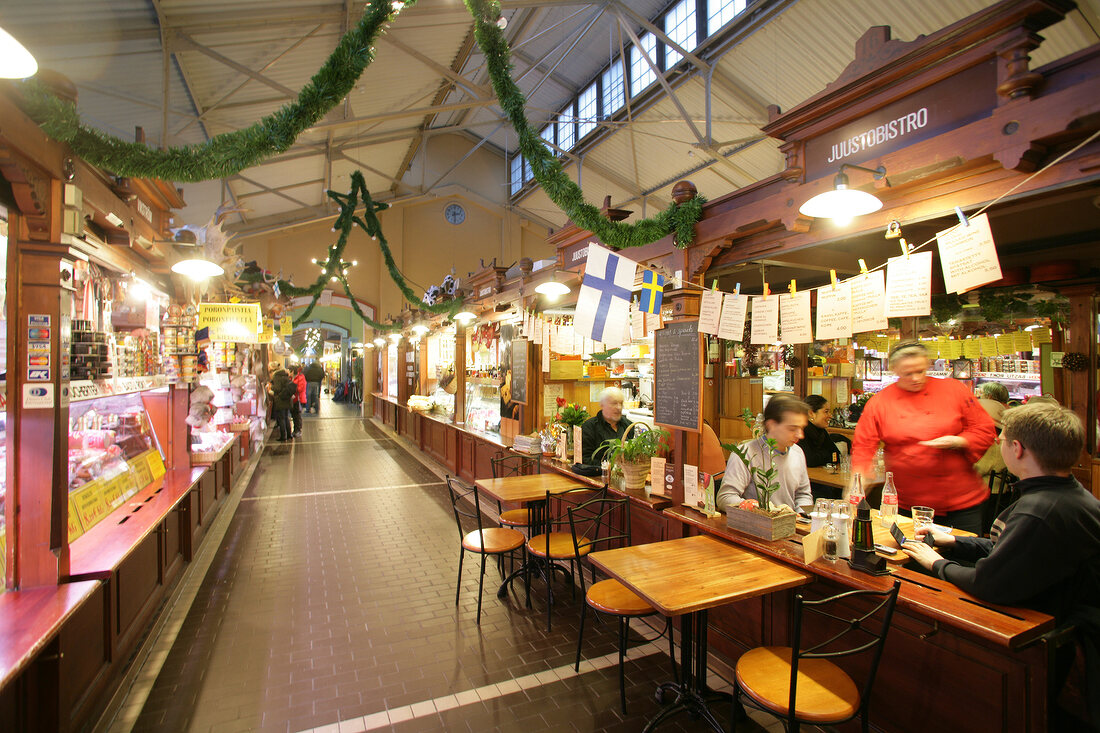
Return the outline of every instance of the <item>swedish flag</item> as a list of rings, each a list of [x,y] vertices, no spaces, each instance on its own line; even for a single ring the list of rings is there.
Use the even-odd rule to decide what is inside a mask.
[[[640,296],[640,310],[645,313],[658,314],[661,308],[665,278],[661,275],[652,270],[646,269],[643,273],[643,281]]]

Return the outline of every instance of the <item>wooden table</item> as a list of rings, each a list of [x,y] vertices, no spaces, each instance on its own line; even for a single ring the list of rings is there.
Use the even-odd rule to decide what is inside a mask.
[[[548,509],[545,505],[548,494],[553,495],[580,488],[596,489],[569,477],[556,473],[542,473],[538,474],[476,479],[475,485],[480,493],[501,502],[530,504],[531,520],[530,531],[532,536],[548,530]],[[503,581],[497,593],[498,598],[505,598],[508,587],[517,577],[527,578],[530,571],[543,572],[542,566],[534,560],[528,559],[517,569],[511,572]],[[550,583],[550,567],[547,566],[545,574],[546,582]]]
[[[594,565],[635,592],[666,616],[682,616],[681,639],[681,657],[682,683],[670,682],[659,686],[658,697],[671,690],[677,698],[648,723],[644,730],[649,731],[680,710],[689,710],[704,718],[717,732],[725,729],[714,719],[707,706],[707,698],[713,696],[706,686],[707,668],[707,609],[806,584],[812,580],[812,574],[707,535],[697,535],[668,541],[595,552],[588,556]]]
[[[807,468],[808,476],[811,482],[845,490],[851,482],[851,473],[838,471],[834,474],[823,466]],[[877,475],[873,476],[863,475],[864,483],[863,488],[865,493],[872,487],[884,483],[886,477]]]

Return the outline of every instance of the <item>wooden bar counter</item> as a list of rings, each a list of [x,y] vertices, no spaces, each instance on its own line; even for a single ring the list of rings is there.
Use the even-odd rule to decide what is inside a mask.
[[[1047,647],[1041,636],[1054,628],[1054,618],[1038,612],[985,603],[942,580],[901,567],[888,576],[872,576],[851,569],[845,560],[804,562],[800,535],[777,541],[762,540],[728,528],[724,516],[713,520],[689,508],[671,507],[664,510],[671,536],[713,535],[815,574],[813,583],[800,590],[808,598],[820,598],[853,589],[887,590],[895,577],[902,581],[898,604],[873,691],[870,718],[875,728],[890,731],[924,731],[930,723],[956,731],[1047,731]],[[781,597],[749,600],[714,611],[710,618],[710,644],[733,663],[745,650],[764,644],[789,644],[790,610]],[[826,628],[803,628],[808,642],[825,638]],[[864,660],[856,659],[843,663],[855,674]]]

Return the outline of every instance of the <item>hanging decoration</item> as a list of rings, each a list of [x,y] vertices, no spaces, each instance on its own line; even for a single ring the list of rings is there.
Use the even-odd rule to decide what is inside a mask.
[[[203,144],[155,150],[142,143],[127,142],[83,124],[74,105],[53,95],[41,84],[33,79],[23,83],[24,110],[50,137],[68,144],[76,154],[86,161],[120,176],[148,178],[179,182],[195,182],[231,176],[272,156],[287,151],[303,131],[320,121],[326,113],[345,98],[374,57],[374,43],[383,29],[401,10],[414,4],[416,0],[371,0],[356,27],[347,32],[333,52],[296,99],[248,128],[218,135]]]
[[[351,173],[351,190],[346,194],[330,191],[325,192],[341,207],[334,228],[339,234],[336,242],[330,246],[327,258],[323,261],[315,260],[321,271],[313,283],[305,287],[298,287],[285,280],[275,281],[281,292],[293,297],[311,296],[311,302],[294,321],[295,326],[308,319],[327,284],[334,280],[340,283],[350,302],[353,311],[365,322],[377,331],[399,331],[402,324],[386,324],[376,321],[363,313],[347,282],[347,264],[343,256],[353,226],[358,226],[378,243],[390,275],[407,301],[423,311],[435,314],[445,313],[451,318],[462,309],[463,300],[456,298],[429,305],[418,298],[396,265],[376,213],[387,209],[389,205],[371,198],[361,171]],[[247,272],[242,275],[243,282],[263,281],[263,272]],[[364,207],[362,215],[355,215],[361,203]]]
[[[676,246],[686,248],[694,239],[694,227],[701,217],[704,198],[699,195],[683,203],[674,203],[654,217],[629,224],[609,221],[598,208],[586,202],[582,191],[566,174],[556,156],[549,150],[528,121],[524,109],[527,100],[511,78],[510,50],[502,32],[503,26],[499,2],[486,0],[464,0],[474,19],[474,36],[485,58],[494,90],[519,139],[519,150],[531,167],[534,177],[548,196],[578,227],[592,232],[606,245],[616,250],[646,245],[674,233]]]

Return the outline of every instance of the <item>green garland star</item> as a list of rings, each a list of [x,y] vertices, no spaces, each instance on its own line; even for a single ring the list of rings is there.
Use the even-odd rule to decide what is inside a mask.
[[[332,191],[325,192],[341,207],[334,228],[339,234],[336,242],[330,246],[328,256],[321,266],[321,273],[313,283],[305,287],[298,287],[285,280],[277,280],[280,291],[295,297],[311,296],[311,302],[293,322],[296,327],[309,318],[327,283],[334,277],[340,282],[354,312],[371,327],[380,332],[400,330],[402,325],[380,323],[363,313],[347,281],[343,257],[352,227],[357,226],[378,242],[389,273],[406,299],[420,310],[435,314],[446,314],[451,318],[463,308],[463,300],[456,299],[428,306],[418,298],[398,268],[376,214],[390,207],[387,203],[373,201],[360,170],[351,173],[351,188],[347,195]],[[264,281],[262,272],[242,275],[240,282],[253,283]],[[364,207],[362,216],[355,215],[361,201]]]
[[[301,91],[297,99],[247,128],[215,136],[203,144],[156,150],[139,143],[127,142],[83,124],[74,105],[56,97],[34,79],[22,84],[24,110],[51,138],[68,144],[75,154],[91,164],[105,169],[119,176],[149,178],[180,182],[195,182],[231,176],[272,156],[287,151],[304,130],[319,122],[326,113],[345,98],[374,57],[374,43],[386,25],[404,8],[415,4],[413,0],[371,0],[357,26],[346,33],[324,64]]]
[[[558,158],[553,154],[528,121],[524,109],[526,100],[511,76],[510,49],[497,20],[500,16],[500,4],[494,0],[463,0],[474,19],[474,36],[487,62],[488,70],[496,96],[519,138],[519,150],[531,167],[535,179],[553,202],[564,211],[576,225],[595,234],[604,243],[616,250],[646,245],[674,233],[677,246],[686,248],[694,239],[695,225],[701,217],[704,198],[699,196],[683,204],[674,203],[654,217],[629,224],[609,221],[598,208],[586,202],[582,191],[565,173]]]

